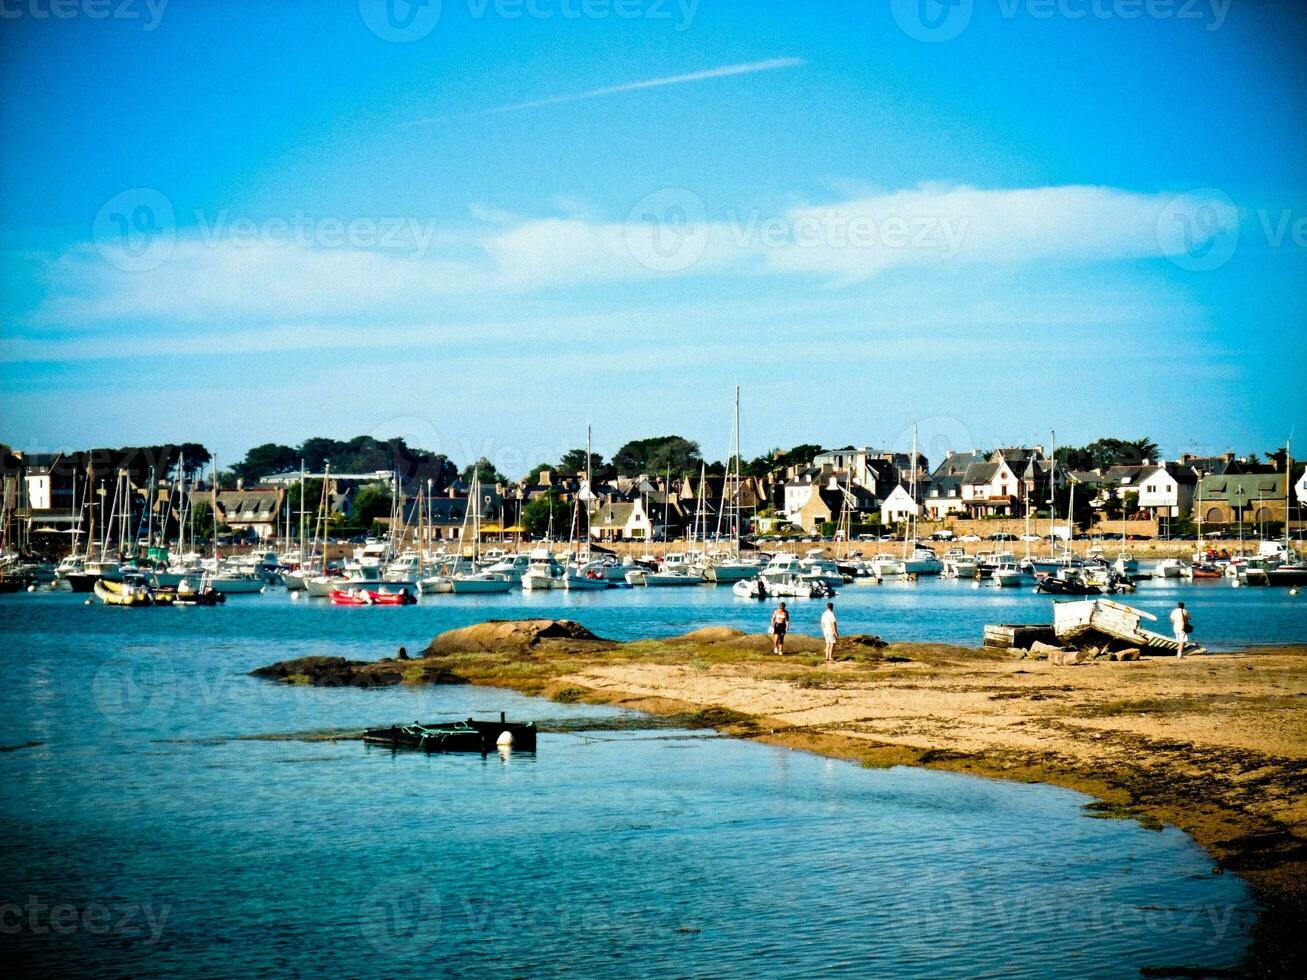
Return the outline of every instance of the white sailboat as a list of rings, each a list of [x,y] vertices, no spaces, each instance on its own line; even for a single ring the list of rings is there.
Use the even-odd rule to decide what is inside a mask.
[[[592,559],[590,546],[591,540],[591,505],[593,501],[591,454],[591,428],[587,426],[585,500],[581,500],[581,493],[577,494],[574,508],[572,540],[576,542],[576,549],[569,549],[574,556],[574,560],[568,563],[562,582],[564,588],[569,591],[588,591],[606,589],[610,586],[603,563]],[[584,510],[584,525],[582,529],[582,514]]]
[[[514,583],[508,576],[492,572],[471,570],[455,572],[449,575],[449,591],[455,594],[473,594],[502,593],[510,591]],[[465,513],[465,527],[471,521],[473,539],[472,556],[473,570],[479,557],[481,516],[480,481],[479,471],[474,463],[472,485],[469,492],[468,509]]]

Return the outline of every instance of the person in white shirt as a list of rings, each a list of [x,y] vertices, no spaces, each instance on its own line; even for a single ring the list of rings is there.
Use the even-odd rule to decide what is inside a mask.
[[[834,662],[834,649],[838,636],[838,625],[833,603],[828,602],[826,609],[821,616],[820,622],[825,645],[825,658],[827,662]]]
[[[1183,657],[1189,632],[1191,628],[1190,619],[1183,602],[1178,602],[1176,608],[1171,612],[1170,616],[1174,637],[1178,645],[1177,658]]]

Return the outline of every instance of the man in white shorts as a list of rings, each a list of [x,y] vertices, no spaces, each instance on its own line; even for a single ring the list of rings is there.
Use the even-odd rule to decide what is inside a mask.
[[[820,619],[821,627],[825,645],[825,661],[834,662],[834,649],[838,636],[838,625],[833,604],[828,602],[827,606]]]
[[[1191,629],[1190,619],[1183,602],[1178,602],[1176,608],[1171,612],[1170,616],[1174,637],[1178,645],[1177,658],[1183,658],[1188,636]]]

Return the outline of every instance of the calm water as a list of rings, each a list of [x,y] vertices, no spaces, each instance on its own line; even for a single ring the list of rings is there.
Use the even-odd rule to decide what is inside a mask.
[[[616,709],[559,705],[483,688],[349,690],[277,687],[245,676],[249,669],[283,657],[322,652],[368,658],[422,645],[439,630],[496,615],[568,615],[609,636],[650,635],[726,621],[758,630],[761,610],[719,588],[544,596],[434,597],[410,609],[340,609],[279,594],[233,598],[225,608],[134,611],[83,605],[70,593],[0,597],[0,644],[8,669],[0,694],[0,764],[5,845],[0,851],[0,928],[27,968],[51,975],[408,974],[426,976],[1127,976],[1146,966],[1234,966],[1244,950],[1253,903],[1238,878],[1211,874],[1211,861],[1182,833],[1084,817],[1082,796],[1063,790],[906,769],[878,771],[694,732],[610,731],[541,737],[538,754],[482,758],[394,755],[352,742],[273,741],[247,737],[505,710],[515,718],[605,717]],[[935,583],[846,589],[839,600],[846,631],[975,642],[983,621],[1047,618],[1047,598]],[[1235,643],[1303,638],[1298,610],[1285,593],[1216,587],[1141,592],[1162,613],[1178,593],[1190,599],[1205,640]]]

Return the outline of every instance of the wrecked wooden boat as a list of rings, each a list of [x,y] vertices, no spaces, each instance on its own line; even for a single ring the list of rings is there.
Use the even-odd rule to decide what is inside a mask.
[[[502,712],[498,721],[481,721],[471,718],[461,721],[423,724],[415,721],[412,725],[365,730],[364,737],[366,743],[386,746],[393,749],[408,749],[430,752],[465,752],[487,754],[501,747],[520,751],[535,752],[537,729],[534,722],[523,723],[507,721]]]
[[[1054,602],[1054,632],[1059,642],[1081,646],[1092,644],[1123,645],[1149,652],[1175,654],[1178,650],[1178,643],[1174,638],[1147,630],[1140,625],[1142,620],[1156,621],[1157,617],[1145,611],[1111,599],[1098,598],[1081,601]],[[1206,652],[1202,646],[1186,642],[1186,653]]]

